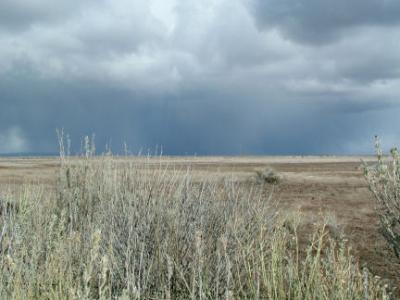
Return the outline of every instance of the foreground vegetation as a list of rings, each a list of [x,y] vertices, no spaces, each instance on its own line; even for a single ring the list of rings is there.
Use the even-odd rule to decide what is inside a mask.
[[[140,162],[115,158],[110,155],[94,157],[92,148],[87,147],[86,154],[78,159],[61,156],[59,175],[55,192],[39,186],[26,186],[21,191],[8,193],[2,200],[0,223],[0,299],[390,299],[390,292],[365,269],[361,270],[340,236],[330,237],[328,224],[315,225],[312,233],[305,238],[299,235],[301,220],[299,215],[281,217],[269,198],[262,193],[263,185],[258,183],[246,188],[233,181],[205,179],[198,181],[192,179],[190,170],[182,170],[175,166],[160,166],[154,159]]]
[[[376,207],[380,220],[381,233],[392,248],[396,256],[400,259],[400,157],[397,148],[392,148],[390,152],[390,157],[384,157],[382,149],[378,138],[376,138],[375,147],[377,159],[377,163],[372,166],[364,163],[365,176],[369,184],[370,189],[374,194],[376,202]]]

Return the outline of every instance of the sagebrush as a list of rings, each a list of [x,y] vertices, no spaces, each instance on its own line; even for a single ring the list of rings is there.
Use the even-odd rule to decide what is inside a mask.
[[[298,229],[301,222],[297,214],[293,217],[281,216],[262,191],[264,185],[257,183],[249,187],[227,180],[193,179],[191,171],[178,166],[161,164],[156,158],[122,158],[109,155],[93,156],[93,151],[89,149],[84,156],[76,158],[61,156],[57,185],[54,190],[39,186],[25,186],[22,190],[3,194],[0,222],[0,299],[389,299],[390,295],[380,282],[365,270],[361,270],[343,241],[331,238],[323,223],[315,227],[305,248],[300,247]]]
[[[389,158],[384,156],[378,138],[376,138],[375,147],[376,151],[377,163],[371,166],[365,163],[364,164],[365,175],[370,188],[374,195],[376,200],[376,208],[380,218],[381,232],[391,247],[398,258],[400,259],[400,159],[398,151],[396,148],[391,149]]]

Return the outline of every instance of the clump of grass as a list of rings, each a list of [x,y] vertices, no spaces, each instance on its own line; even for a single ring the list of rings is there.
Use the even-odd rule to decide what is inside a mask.
[[[260,180],[258,181],[265,182],[271,184],[277,184],[281,181],[282,177],[276,170],[271,167],[267,167],[262,170],[258,170],[256,171],[257,177]]]
[[[325,224],[316,225],[305,249],[300,248],[298,230],[301,220],[299,216],[282,217],[264,197],[260,185],[245,187],[230,181],[194,181],[190,171],[173,166],[166,166],[151,158],[136,159],[116,158],[110,155],[96,157],[91,150],[78,159],[62,155],[56,189],[51,192],[40,187],[28,186],[13,199],[18,205],[19,211],[10,210],[0,217],[0,299],[389,299],[390,295],[384,287],[366,271],[362,271],[344,243],[331,237]]]
[[[396,148],[391,149],[389,157],[385,158],[378,138],[375,141],[375,146],[377,161],[376,165],[370,166],[364,163],[365,176],[369,184],[370,189],[374,194],[376,202],[376,209],[379,214],[382,234],[392,248],[397,257],[400,259],[400,159],[398,151]]]

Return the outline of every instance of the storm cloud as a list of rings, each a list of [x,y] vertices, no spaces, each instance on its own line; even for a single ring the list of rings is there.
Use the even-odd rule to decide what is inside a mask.
[[[164,154],[292,154],[371,153],[373,136],[378,133],[387,145],[396,144],[400,136],[397,120],[400,110],[400,4],[393,0],[310,1],[240,0],[187,1],[171,0],[74,1],[4,0],[0,5],[0,153],[31,152],[51,153],[57,151],[55,128],[62,128],[72,136],[74,152],[79,150],[81,137],[95,133],[98,146],[109,145],[118,152],[125,141],[134,153],[163,148]]]
[[[344,36],[352,36],[358,34],[357,29],[364,27],[373,26],[388,27],[396,25],[400,22],[400,2],[396,0],[338,0],[334,1],[304,0],[253,0],[253,12],[259,26],[267,28],[272,26],[278,28],[287,37],[300,42],[316,44],[322,44],[332,42]]]

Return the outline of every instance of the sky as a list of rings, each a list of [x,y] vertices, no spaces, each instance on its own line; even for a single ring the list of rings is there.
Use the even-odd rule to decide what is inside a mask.
[[[399,118],[400,112],[400,0],[100,0],[0,0],[0,153],[56,153],[58,149],[56,129],[62,129],[72,138],[72,153],[78,153],[83,136],[94,134],[99,152],[108,147],[118,154],[125,142],[132,153],[158,152],[168,155],[364,154],[373,152],[373,137],[379,135],[385,147],[399,145],[400,134]]]

